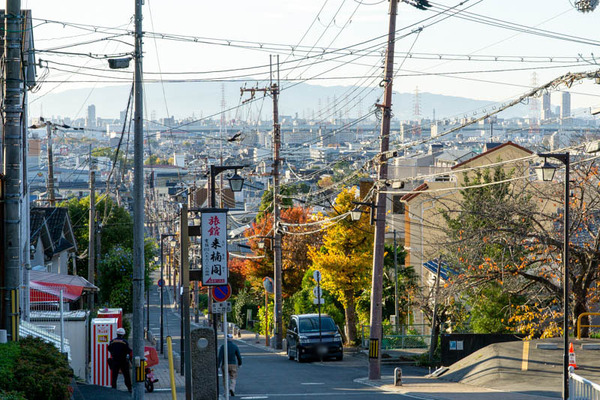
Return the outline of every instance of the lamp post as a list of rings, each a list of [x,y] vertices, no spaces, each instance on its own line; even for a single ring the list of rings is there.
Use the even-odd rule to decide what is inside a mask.
[[[578,11],[583,12],[590,12],[594,10],[597,6],[599,1],[597,0],[575,0],[574,4]]]
[[[353,201],[353,204],[355,204],[358,206],[366,206],[370,207],[370,224],[373,225],[376,220],[374,215],[376,208],[377,207],[375,203],[371,202],[363,202]],[[364,211],[363,211],[358,207],[357,207],[351,211],[350,212],[351,217],[352,221],[356,221],[360,220],[361,216]]]
[[[553,158],[560,161],[565,165],[564,188],[564,195],[563,248],[563,310],[564,314],[563,329],[564,342],[563,365],[563,400],[569,399],[569,381],[568,370],[569,362],[568,358],[569,344],[569,308],[568,285],[569,249],[569,201],[570,191],[569,187],[570,181],[570,154],[567,152],[558,154],[546,153],[537,154],[540,157],[544,157],[544,163],[536,169],[539,179],[545,181],[552,181],[557,166],[547,163],[546,158]]]
[[[214,208],[216,203],[215,177],[222,172],[229,170],[234,170],[234,175],[228,178],[232,192],[239,192],[242,190],[244,179],[237,174],[237,170],[245,168],[242,166],[217,166],[211,165],[209,175],[210,194],[208,208]],[[212,316],[213,322],[213,327],[215,334],[215,344],[217,341],[217,321],[214,313]],[[209,304],[209,312],[212,314],[212,299],[210,295],[208,296]],[[217,361],[217,372],[218,370],[218,359]],[[217,395],[219,389],[217,384]],[[218,375],[217,377],[217,383],[218,381]]]
[[[211,208],[215,207],[216,201],[215,178],[218,174],[228,170],[235,170],[234,175],[228,178],[230,185],[231,190],[234,192],[238,192],[242,190],[244,179],[237,174],[237,170],[244,168],[244,166],[218,166],[210,165],[210,200],[209,207]]]
[[[175,234],[161,234],[160,241],[160,263],[161,267],[160,272],[160,330],[160,353],[164,355],[164,297],[163,297],[165,281],[164,278],[164,266],[163,243],[163,239],[167,237],[172,237],[177,235]]]

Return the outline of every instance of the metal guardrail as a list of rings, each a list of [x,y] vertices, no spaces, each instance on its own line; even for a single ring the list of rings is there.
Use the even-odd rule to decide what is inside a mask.
[[[588,325],[581,325],[581,321],[582,317],[587,316],[600,316],[600,313],[596,312],[584,312],[579,315],[577,319],[577,339],[580,340],[581,338],[581,328],[584,327],[600,327],[600,325],[596,325],[592,324]]]
[[[592,382],[574,373],[573,367],[569,367],[569,400],[600,400],[600,385]]]
[[[54,345],[61,352],[61,340],[60,336],[48,330],[34,324],[33,324],[21,319],[19,327],[19,335],[25,337],[30,336],[39,338]],[[67,353],[68,360],[71,361],[71,351],[68,339],[63,339],[63,346],[65,353]]]
[[[411,325],[408,330],[405,326],[401,327],[402,334],[384,334],[382,339],[381,348],[386,350],[397,349],[405,349],[428,348],[432,337],[428,334],[409,334],[407,331],[423,332],[430,327],[424,324],[422,325]],[[370,325],[361,325],[361,343],[363,348],[368,348],[369,344],[369,333]]]

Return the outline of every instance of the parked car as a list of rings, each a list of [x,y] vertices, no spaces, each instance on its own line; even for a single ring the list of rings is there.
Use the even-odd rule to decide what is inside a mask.
[[[333,358],[338,361],[343,359],[343,348],[342,337],[338,328],[332,318],[325,314],[321,314],[319,330],[319,314],[303,314],[301,315],[292,315],[288,326],[286,338],[287,344],[287,354],[289,359],[301,362],[307,359],[314,358]]]

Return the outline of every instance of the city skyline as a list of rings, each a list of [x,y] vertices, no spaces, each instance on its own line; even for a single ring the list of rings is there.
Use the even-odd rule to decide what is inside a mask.
[[[145,52],[145,78],[147,82],[169,81],[184,84],[189,81],[235,81],[242,85],[264,85],[269,74],[269,54],[280,54],[282,88],[304,81],[324,86],[343,85],[377,87],[381,77],[381,61],[387,24],[387,1],[373,4],[337,2],[288,2],[284,5],[268,0],[239,5],[232,12],[230,5],[217,3],[204,5],[191,1],[178,2],[178,7],[148,0],[144,8]],[[395,92],[412,92],[417,85],[424,92],[500,101],[514,98],[532,86],[531,73],[536,70],[539,85],[567,72],[587,71],[593,68],[592,50],[600,43],[590,38],[600,19],[599,13],[579,14],[568,1],[553,0],[542,2],[503,2],[499,4],[481,1],[466,2],[458,7],[453,2],[435,3],[429,11],[421,11],[400,3],[397,26],[396,67]],[[92,93],[94,88],[130,82],[132,67],[120,71],[108,70],[106,59],[61,54],[67,52],[122,56],[132,51],[130,31],[133,2],[124,8],[122,1],[108,1],[101,4],[86,4],[86,14],[79,2],[66,1],[58,8],[40,0],[26,0],[22,7],[32,9],[37,49],[50,51],[37,54],[49,71],[38,94],[31,94],[31,107],[36,110],[46,93],[84,87]],[[597,85],[585,82],[572,88],[572,109],[598,105]],[[173,114],[166,99],[158,115]],[[460,9],[464,11],[453,16],[448,15]],[[91,33],[94,28],[105,33]]]

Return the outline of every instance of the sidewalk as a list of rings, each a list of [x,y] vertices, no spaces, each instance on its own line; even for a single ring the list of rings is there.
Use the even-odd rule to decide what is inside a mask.
[[[375,387],[387,392],[396,393],[422,400],[545,400],[556,399],[556,397],[550,397],[520,392],[511,392],[496,390],[453,382],[445,382],[440,380],[421,377],[404,377],[402,386],[393,386],[393,376],[382,376],[382,379],[378,381],[371,381],[367,378],[360,378],[355,380],[355,382],[370,386]]]

